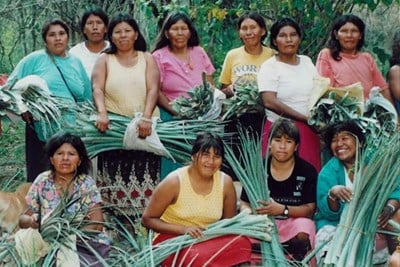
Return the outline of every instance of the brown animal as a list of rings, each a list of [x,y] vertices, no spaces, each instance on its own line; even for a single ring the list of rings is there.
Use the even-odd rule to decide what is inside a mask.
[[[26,211],[27,207],[26,203],[25,198],[31,186],[31,183],[23,183],[18,186],[15,192],[0,192],[0,227],[2,232],[12,233],[18,224],[19,219],[20,215]]]

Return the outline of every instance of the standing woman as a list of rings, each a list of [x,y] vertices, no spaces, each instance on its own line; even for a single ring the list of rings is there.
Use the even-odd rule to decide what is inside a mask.
[[[350,85],[360,81],[364,91],[364,98],[368,100],[371,88],[376,86],[380,87],[384,96],[390,100],[390,95],[387,89],[388,87],[372,56],[367,52],[362,52],[361,49],[363,47],[365,38],[365,24],[360,18],[352,14],[347,14],[341,16],[336,19],[332,27],[328,47],[323,49],[319,54],[316,64],[317,70],[321,76],[330,78],[330,84],[334,87],[341,87]]]
[[[199,40],[198,33],[188,15],[182,12],[172,12],[165,20],[157,38],[153,55],[157,63],[160,73],[160,90],[158,100],[161,114],[161,120],[166,121],[171,120],[173,115],[179,115],[172,109],[171,102],[181,96],[188,97],[187,92],[192,88],[203,84],[202,77],[202,73],[206,73],[208,82],[213,84],[212,75],[215,71],[215,69],[203,48],[199,46]],[[162,158],[161,169],[161,180],[170,172],[183,165],[176,164],[166,158]]]
[[[107,14],[100,8],[91,8],[84,12],[81,19],[80,24],[80,29],[85,39],[85,41],[79,43],[74,46],[70,49],[70,53],[74,55],[79,58],[82,62],[85,68],[87,74],[90,80],[94,65],[96,61],[99,57],[101,53],[109,46],[109,42],[104,38],[106,38],[107,26],[109,20]]]
[[[234,94],[234,85],[245,86],[249,84],[257,84],[257,74],[262,63],[274,55],[274,51],[263,43],[267,35],[267,29],[264,18],[259,14],[253,11],[250,12],[244,14],[238,19],[237,26],[239,37],[243,44],[243,46],[230,50],[226,55],[219,80],[221,84],[221,90],[225,93],[227,97],[232,97]],[[264,114],[260,114],[253,112],[250,114],[245,114],[240,117],[240,122],[244,123],[247,126],[251,126],[260,136],[262,129],[262,125],[264,118]]]
[[[392,99],[398,115],[399,124],[400,122],[400,29],[397,29],[397,30],[394,35],[393,39],[392,48],[392,56],[390,60],[390,69],[388,75],[389,88]]]
[[[299,24],[290,18],[281,18],[272,25],[270,41],[271,47],[277,50],[278,54],[264,62],[260,69],[258,77],[258,86],[266,111],[267,119],[264,126],[263,139],[263,152],[266,151],[268,144],[268,136],[272,123],[282,116],[293,120],[299,130],[301,142],[298,150],[299,156],[311,164],[318,170],[321,168],[320,147],[320,141],[318,135],[307,125],[308,115],[308,105],[313,84],[314,77],[317,77],[317,72],[310,58],[306,56],[297,54],[301,39],[301,30]]]
[[[22,59],[11,74],[7,82],[10,86],[16,80],[21,79],[29,75],[36,75],[45,80],[52,95],[60,99],[71,102],[71,105],[76,105],[77,102],[92,101],[92,95],[90,83],[81,61],[67,52],[67,48],[69,37],[69,29],[65,22],[59,19],[54,19],[45,22],[41,31],[42,37],[45,44],[45,49],[40,50],[33,52]],[[46,157],[43,149],[46,141],[40,126],[39,122],[34,122],[32,117],[29,113],[25,113],[22,118],[26,121],[25,142],[26,146],[25,150],[26,162],[27,179],[30,183],[36,178],[38,174],[46,170]]]
[[[94,68],[92,77],[93,95],[98,114],[96,123],[96,127],[102,132],[109,130],[110,124],[108,113],[115,113],[132,118],[136,112],[142,112],[142,117],[138,125],[138,133],[140,138],[145,138],[151,134],[152,126],[151,119],[154,113],[158,95],[159,72],[155,61],[150,53],[146,52],[146,43],[135,20],[129,14],[119,13],[111,19],[107,32],[110,43],[110,47],[97,61]],[[116,203],[130,216],[134,215],[144,207],[159,178],[159,157],[151,153],[142,151],[124,150],[114,150],[104,152],[98,155],[98,171],[97,176],[100,186],[115,186],[114,190],[110,189],[106,197],[111,203]]]

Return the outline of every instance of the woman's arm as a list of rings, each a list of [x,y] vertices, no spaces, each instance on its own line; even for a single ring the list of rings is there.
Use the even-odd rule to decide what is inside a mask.
[[[213,76],[211,75],[206,75],[206,79],[214,88],[215,86],[215,82],[214,84]]]
[[[173,115],[178,115],[178,113],[174,110],[173,109],[168,99],[160,90],[158,98],[158,104],[159,106],[167,111]]]
[[[157,64],[153,57],[150,53],[144,53],[144,54],[146,61],[146,86],[147,92],[145,108],[143,112],[143,116],[146,118],[151,118],[155,107],[156,106],[159,92],[159,86],[160,76]]]
[[[139,137],[144,138],[151,135],[152,127],[152,122],[151,120],[153,112],[157,103],[159,91],[159,84],[160,78],[159,74],[158,67],[152,55],[148,53],[143,53],[146,61],[146,101],[142,117],[143,119],[139,121],[138,127]]]
[[[297,206],[287,206],[288,208],[289,214],[288,212],[288,217],[295,218],[299,217],[312,218],[314,214],[316,206],[316,204],[314,203],[308,203],[306,204],[305,204]]]
[[[109,127],[109,121],[107,111],[105,105],[105,99],[104,95],[105,85],[107,77],[107,54],[102,54],[96,62],[93,69],[92,76],[92,85],[94,102],[97,108],[98,116],[97,114],[96,126],[101,132],[105,132]]]
[[[389,86],[390,92],[392,96],[395,100],[400,101],[400,66],[396,65],[390,68],[389,75]]]
[[[221,84],[221,90],[228,98],[233,96],[234,94],[234,88],[233,84]]]
[[[275,200],[270,200],[272,201],[258,201],[261,205],[261,207],[256,208],[257,213],[260,214],[266,214],[272,216],[279,216],[284,215],[285,205],[274,201]],[[301,217],[312,218],[314,214],[316,205],[314,204],[316,203],[308,203],[303,205],[295,206],[287,206],[289,213],[288,212],[288,217],[296,218],[297,217]]]
[[[330,62],[331,57],[330,54],[330,50],[326,48],[322,50],[321,50],[317,58],[316,64],[316,68],[318,72],[321,76],[329,78],[331,86],[333,86],[334,79],[333,78],[333,73],[332,68]]]
[[[223,174],[224,184],[224,192],[223,213],[223,218],[230,218],[236,215],[237,204],[237,200],[236,193],[231,177],[227,175]]]
[[[161,217],[169,205],[175,203],[179,194],[179,189],[180,187],[178,175],[176,175],[171,177],[169,176],[162,181],[156,188],[153,193],[150,199],[149,203],[144,212],[142,218],[142,223],[146,228],[154,230],[155,232],[169,234],[181,235],[186,233],[189,227],[181,225],[172,224],[162,221]]]
[[[296,111],[290,107],[283,103],[277,99],[277,93],[275,92],[274,92],[265,91],[261,92],[261,97],[263,101],[265,107],[273,111],[279,115],[290,118],[296,120],[307,122],[308,118],[308,117]]]
[[[83,228],[86,230],[102,231],[103,230],[103,226],[102,221],[103,223],[103,218],[102,207],[100,203],[98,203],[91,207],[88,213],[87,218],[91,223]]]

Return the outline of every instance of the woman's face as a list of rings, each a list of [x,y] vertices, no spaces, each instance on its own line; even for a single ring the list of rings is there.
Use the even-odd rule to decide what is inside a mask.
[[[260,27],[258,23],[254,20],[249,18],[247,18],[242,21],[239,31],[239,36],[240,38],[243,42],[245,46],[253,46],[260,45],[261,43],[261,38],[266,34],[266,30]]]
[[[275,45],[276,45],[279,52],[279,54],[288,55],[293,55],[297,54],[300,42],[300,37],[295,28],[291,26],[285,26],[280,29],[278,34],[274,41]]]
[[[166,38],[170,40],[170,42],[172,50],[177,49],[181,49],[187,47],[188,41],[190,39],[191,35],[189,27],[183,20],[179,20],[174,24],[172,24],[170,28],[165,32]]]
[[[111,40],[119,51],[128,51],[133,49],[135,41],[136,41],[138,33],[127,23],[125,22],[121,22],[116,25],[112,31],[112,40]]]
[[[76,171],[80,163],[81,163],[78,151],[70,144],[68,143],[64,143],[63,145],[58,148],[50,158],[50,161],[54,168],[57,176],[58,175],[67,177],[73,175]]]
[[[92,14],[87,18],[83,31],[89,41],[95,43],[101,42],[104,40],[104,36],[106,32],[106,26],[103,21],[100,17]]]
[[[335,134],[332,140],[330,145],[333,155],[346,164],[353,164],[355,160],[356,150],[357,152],[356,145],[356,139],[354,135],[349,132],[345,131],[338,132],[340,133]]]
[[[346,53],[353,53],[357,51],[357,45],[360,40],[361,40],[362,36],[360,32],[358,27],[354,24],[350,22],[348,22],[341,27],[339,29],[336,33],[336,37],[340,45],[341,49],[342,52]]]
[[[286,162],[293,159],[293,158],[298,147],[298,145],[294,139],[287,136],[288,135],[284,135],[280,137],[274,137],[271,139],[270,148],[271,157],[275,160],[279,162]]]
[[[51,25],[48,30],[46,34],[45,39],[46,45],[48,52],[54,55],[63,57],[66,56],[66,53],[68,41],[68,35],[64,28],[60,25],[56,24],[57,25]]]
[[[222,165],[222,160],[223,160],[221,155],[216,154],[214,148],[211,148],[207,151],[199,152],[193,156],[192,155],[192,159],[193,165],[202,176],[206,177],[210,177],[214,175],[214,173],[220,169]]]

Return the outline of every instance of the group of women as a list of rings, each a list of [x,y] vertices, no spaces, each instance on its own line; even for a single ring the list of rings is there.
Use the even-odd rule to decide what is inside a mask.
[[[330,78],[331,86],[344,86],[361,81],[366,99],[372,87],[379,86],[383,95],[398,105],[397,66],[392,67],[389,77],[391,91],[369,53],[361,51],[365,35],[365,24],[355,15],[343,15],[334,22],[328,46],[319,55],[315,67],[309,57],[298,54],[302,33],[300,25],[291,18],[278,19],[270,29],[270,49],[263,43],[268,31],[264,20],[258,13],[250,12],[240,17],[237,26],[243,45],[228,52],[220,76],[221,90],[228,98],[235,95],[235,86],[252,83],[257,85],[266,110],[266,121],[262,130],[264,114],[247,114],[237,122],[252,127],[263,137],[263,150],[270,155],[268,170],[272,201],[260,200],[260,207],[254,207],[258,213],[281,217],[277,222],[283,244],[287,245],[289,253],[296,260],[303,258],[314,245],[315,227],[312,219],[317,205],[320,218],[336,221],[340,214],[342,202],[352,191],[346,187],[354,181],[350,171],[357,152],[354,147],[356,133],[350,128],[335,128],[327,142],[334,157],[324,166],[317,180],[317,172],[321,170],[320,141],[318,136],[308,125],[308,104],[315,78],[320,75]],[[214,87],[213,76],[215,69],[206,52],[199,45],[199,36],[190,18],[183,12],[172,13],[165,19],[152,53],[147,52],[147,45],[137,23],[129,14],[118,14],[109,20],[103,11],[97,9],[86,12],[82,18],[81,27],[86,41],[67,51],[69,32],[67,25],[59,19],[46,22],[41,32],[46,48],[24,57],[10,76],[9,82],[33,74],[43,78],[54,96],[72,102],[93,101],[97,109],[96,127],[102,132],[110,130],[109,112],[133,118],[138,111],[142,114],[137,128],[139,137],[145,138],[151,134],[153,116],[161,116],[161,120],[170,120],[177,113],[171,107],[171,101],[187,94],[188,90],[203,83],[201,74],[206,73],[207,79]],[[161,240],[175,235],[188,234],[197,239],[207,225],[223,218],[230,218],[236,214],[236,194],[230,177],[220,171],[223,158],[223,146],[219,137],[206,133],[200,135],[193,146],[191,162],[188,167],[174,166],[169,162],[160,162],[160,158],[148,152],[123,150],[106,151],[98,155],[96,178],[99,186],[111,185],[115,186],[103,195],[104,200],[117,203],[128,215],[143,214],[142,221],[145,226],[167,236],[158,236]],[[51,173],[45,173],[44,138],[35,129],[36,123],[27,112],[23,117],[26,122],[26,153],[28,180],[35,182],[28,199],[46,197],[40,189],[45,181],[57,193],[60,187],[74,191],[70,182],[81,184],[77,167],[86,156],[69,138],[46,154],[53,167]],[[399,197],[395,194],[387,203],[391,217],[399,213]],[[252,261],[250,255],[238,254],[223,266]],[[338,179],[333,182],[330,167],[333,163],[338,171]],[[236,240],[243,247],[251,248],[250,240],[245,239]],[[331,181],[330,186],[321,188],[320,179]],[[56,158],[63,155],[66,163],[57,164]],[[31,204],[30,216],[38,208]],[[102,222],[97,212],[94,221]],[[245,208],[246,196],[243,192],[242,200]],[[97,197],[93,207],[100,202]],[[287,232],[288,226],[295,230]],[[158,185],[159,178],[164,180]]]

